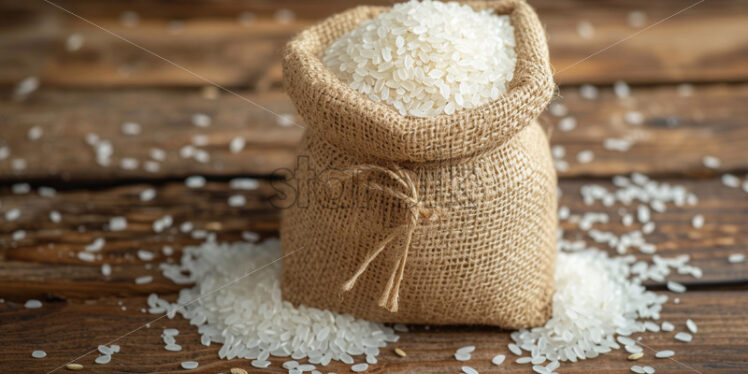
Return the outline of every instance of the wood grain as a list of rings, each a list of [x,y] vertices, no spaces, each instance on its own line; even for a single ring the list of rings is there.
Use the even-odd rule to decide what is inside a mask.
[[[224,372],[236,366],[251,372],[282,372],[279,358],[266,370],[253,369],[247,360],[219,361],[217,345],[201,346],[196,330],[181,318],[163,319],[141,328],[158,317],[140,312],[152,291],[174,301],[180,287],[161,276],[157,268],[162,261],[178,261],[183,247],[203,241],[177,229],[185,221],[223,241],[241,240],[243,232],[256,232],[261,238],[276,237],[280,210],[274,205],[273,171],[294,166],[294,148],[303,131],[301,127],[281,126],[275,114],[295,114],[294,108],[282,91],[279,55],[291,35],[327,16],[362,3],[388,5],[391,0],[332,0],[321,2],[294,0],[193,0],[171,1],[125,0],[57,0],[53,2],[159,55],[148,53],[43,1],[0,0],[0,144],[10,148],[10,156],[0,161],[0,372],[47,372],[117,337],[122,350],[109,365],[94,365],[95,352],[80,359],[87,372],[116,373],[182,372],[180,361],[199,360],[198,373]],[[699,204],[653,213],[656,230],[645,237],[665,257],[687,254],[705,272],[701,280],[678,274],[669,278],[688,285],[686,294],[667,293],[662,283],[650,282],[646,286],[669,295],[662,316],[683,332],[686,319],[694,319],[700,328],[690,345],[673,340],[675,332],[643,335],[646,357],[635,364],[654,366],[658,373],[744,373],[748,355],[748,263],[728,264],[727,255],[748,252],[748,194],[722,185],[719,175],[730,170],[743,180],[748,169],[748,69],[748,2],[737,0],[712,0],[701,3],[678,0],[530,0],[546,27],[556,79],[561,86],[557,100],[565,104],[579,125],[571,132],[560,131],[557,118],[546,112],[540,119],[555,145],[563,147],[569,167],[560,174],[560,204],[575,214],[603,212],[612,220],[595,228],[620,234],[641,226],[624,227],[619,214],[635,211],[636,206],[584,205],[578,190],[584,185],[597,184],[612,191],[611,175],[640,172],[659,177],[659,181],[681,185],[698,196]],[[463,364],[451,357],[458,346],[477,345],[469,365],[483,373],[531,371],[507,352],[508,332],[490,327],[416,327],[382,352],[379,364],[370,367],[369,373],[456,373]],[[561,373],[630,373],[623,351],[561,367]],[[97,166],[92,148],[83,141],[90,132],[113,143],[112,167]],[[42,88],[21,102],[11,98],[12,86],[27,76],[40,76]],[[179,150],[203,135],[211,160],[205,163],[179,157]],[[10,184],[22,181],[59,188],[55,197],[11,193]],[[182,352],[166,352],[159,336],[163,327],[179,327]],[[107,238],[100,257],[91,262],[79,260],[76,254],[98,237]],[[261,177],[257,191],[231,190],[228,179],[247,175]],[[573,222],[561,221],[565,238],[594,244]],[[632,98],[617,99],[609,85],[620,79],[634,84]],[[635,142],[627,153],[606,149],[602,143],[611,138],[629,138]],[[577,84],[594,83],[602,87],[597,100],[581,99]],[[157,171],[143,169],[153,147],[167,152]],[[238,94],[204,95],[206,80],[224,85]],[[181,181],[188,175],[207,175],[207,186],[191,190]],[[210,115],[214,122],[207,129],[191,125],[191,117],[198,112]],[[175,224],[160,234],[153,231],[153,221],[170,214]],[[626,20],[631,11],[642,11],[648,16],[643,27],[631,27]],[[134,11],[141,17],[137,27],[125,27],[119,19],[124,11]],[[127,217],[127,229],[112,233],[107,226],[112,216]],[[78,51],[66,51],[65,40],[75,32],[85,39]],[[122,135],[123,122],[139,122],[144,133],[134,136]],[[280,8],[294,11],[297,19],[282,24],[272,18]],[[623,120],[627,111],[641,111],[646,119],[638,127]],[[699,82],[690,96],[679,95],[674,82]],[[239,136],[248,142],[240,153],[229,152],[229,142]],[[706,169],[701,160],[706,154],[722,160],[717,170]],[[590,22],[595,32],[587,40],[576,31],[581,22]],[[240,25],[236,17],[247,10],[258,18],[249,26]],[[675,349],[675,360],[654,359],[655,350]],[[135,171],[116,167],[124,157],[140,161]],[[234,194],[246,197],[246,205],[232,208],[226,200]],[[31,297],[44,301],[42,309],[25,309],[22,304]],[[488,362],[498,352],[509,355],[499,369]],[[27,132],[35,125],[44,130],[41,139],[31,142]],[[574,161],[581,151],[591,151],[595,158],[587,164]],[[139,193],[153,187],[158,194],[152,201],[141,201]],[[703,214],[706,223],[700,230],[690,226],[694,214]],[[136,254],[140,249],[156,253],[154,261],[141,261]],[[16,221],[5,220],[5,213],[17,207],[22,213]],[[10,167],[15,159],[25,159],[28,168],[21,171]],[[332,364],[325,371],[350,372],[348,365]],[[31,352],[41,348],[49,354],[45,359],[31,359]],[[153,282],[137,286],[135,277],[153,275]],[[50,211],[61,212],[61,223],[50,222]],[[101,264],[111,264],[112,276],[102,276]],[[391,352],[397,346],[409,354],[402,359]],[[167,245],[175,250],[169,257],[161,251]],[[641,260],[652,257],[631,251]]]
[[[158,179],[165,178],[180,178],[192,174],[219,175],[250,174],[271,174],[275,169],[293,164],[295,146],[302,133],[301,127],[281,127],[275,114],[295,114],[293,106],[283,93],[276,91],[260,95],[240,91],[241,98],[226,93],[216,100],[205,99],[199,89],[185,90],[141,89],[129,90],[42,90],[25,102],[3,101],[0,105],[0,124],[4,129],[0,137],[11,149],[11,157],[0,161],[0,175],[8,179],[15,177],[24,180],[50,177],[67,181],[95,181],[134,178]],[[85,143],[85,136],[90,133],[97,134],[99,138],[110,141],[114,149],[111,168],[97,165],[94,149]],[[186,159],[179,155],[179,149],[193,143],[193,137],[205,134],[208,144],[200,147],[210,153],[211,162],[201,163],[192,158]],[[145,172],[144,167],[152,148],[160,148],[167,152],[165,161],[161,162],[158,173]],[[124,136],[121,129],[124,122],[138,122],[143,128],[142,135]],[[191,117],[198,112],[211,116],[213,124],[208,128],[193,126]],[[140,161],[137,170],[124,170],[118,166],[121,158],[134,158]],[[238,153],[229,152],[229,144],[236,136],[246,140],[246,148]],[[27,139],[27,132],[33,126],[39,126],[45,131],[41,139],[32,142]],[[22,172],[14,172],[11,161],[14,157],[27,160],[28,168]],[[262,109],[245,100],[255,102],[268,110]]]
[[[60,191],[54,198],[41,198],[34,195],[0,195],[3,212],[17,207],[23,212],[17,221],[0,221],[0,246],[0,297],[43,296],[59,298],[95,298],[110,295],[143,295],[158,290],[174,291],[174,286],[158,274],[157,264],[170,259],[178,261],[181,248],[203,241],[179,231],[178,226],[189,220],[198,229],[214,233],[219,241],[239,241],[244,231],[257,232],[263,237],[277,236],[279,211],[273,205],[273,197],[277,192],[269,182],[262,182],[257,191],[232,191],[225,182],[212,182],[200,189],[189,189],[181,183],[169,182],[156,186],[157,198],[148,202],[139,201],[139,193],[150,186],[142,184],[127,185],[97,190],[80,190]],[[675,275],[671,278],[692,286],[748,283],[748,263],[728,264],[727,257],[733,253],[744,253],[748,245],[748,200],[741,190],[726,188],[716,179],[694,180],[669,179],[664,182],[682,185],[700,198],[696,207],[669,208],[665,213],[652,213],[657,226],[655,233],[645,236],[648,242],[656,244],[660,255],[668,257],[684,254],[691,255],[690,263],[703,269],[704,275],[700,280],[684,275]],[[621,234],[639,228],[638,224],[627,228],[620,222],[619,209],[634,213],[636,206],[620,206],[604,207],[600,203],[589,206],[582,202],[578,191],[583,185],[595,183],[612,190],[612,183],[572,179],[561,181],[562,198],[559,205],[568,207],[573,215],[588,212],[604,212],[610,216],[610,223],[595,225],[597,229]],[[81,261],[76,254],[99,237],[107,239],[100,259],[90,262]],[[589,245],[595,245],[574,223],[562,222],[567,240],[586,239]],[[114,232],[104,229],[112,216],[127,216],[127,230]],[[165,215],[173,216],[174,226],[165,232],[155,233],[151,223]],[[233,193],[246,196],[247,204],[240,208],[229,207],[227,200]],[[156,253],[154,262],[143,262],[135,256],[140,248]],[[156,275],[154,282],[144,286],[135,286],[134,278],[148,274]],[[706,225],[701,229],[691,228],[691,219],[696,214],[704,214]],[[59,211],[63,218],[60,224],[51,223],[47,217],[51,209]],[[112,277],[101,276],[100,266],[103,262],[113,265]],[[12,239],[11,233],[24,229],[27,237],[17,241]],[[173,256],[163,256],[160,251],[167,245],[176,250]],[[643,259],[651,258],[632,249],[632,253]],[[614,252],[609,248],[597,244],[598,248]],[[651,281],[652,286],[663,285]]]
[[[579,125],[575,130],[564,132],[559,130],[559,118],[546,115],[540,121],[548,127],[554,125],[550,143],[564,146],[566,150],[565,160],[569,163],[569,168],[561,176],[605,176],[638,172],[649,174],[698,176],[709,175],[726,171],[746,171],[748,167],[745,163],[748,158],[748,133],[747,129],[748,107],[740,103],[748,100],[748,84],[695,86],[690,96],[681,96],[675,86],[665,86],[633,88],[631,97],[619,100],[610,89],[601,90],[598,100],[582,99],[577,88],[561,88],[560,96],[569,109],[569,116],[574,117]],[[617,139],[630,138],[634,143],[628,152],[605,149],[605,141],[613,138]],[[645,117],[641,126],[631,125],[624,120],[628,112],[639,112]],[[723,162],[716,170],[707,169],[703,163],[704,156],[715,156]],[[595,156],[592,162],[585,164],[576,161],[577,154],[584,150],[591,150]]]
[[[13,83],[29,75],[39,75],[45,84],[72,86],[188,86],[203,85],[207,79],[226,86],[259,88],[278,87],[280,80],[279,58],[282,47],[291,36],[319,19],[367,1],[311,3],[299,0],[278,2],[191,1],[192,7],[174,3],[130,2],[119,1],[105,6],[89,0],[56,2],[61,6],[189,70],[184,71],[44,2],[3,2],[0,6],[4,14],[15,15],[1,24],[0,51],[14,51],[0,55],[0,83]],[[653,2],[608,0],[592,2],[573,0],[536,0],[532,1],[548,31],[550,49],[557,81],[562,84],[598,83],[603,84],[624,80],[637,83],[743,81],[748,77],[743,63],[748,55],[748,4],[738,0],[714,0],[675,14],[693,4],[675,0]],[[625,18],[632,11],[643,11],[647,16],[645,27],[663,21],[638,35],[644,27],[630,27]],[[72,33],[80,33],[86,41],[81,49],[72,54],[64,49],[65,38]],[[279,9],[292,9],[297,15],[296,21],[278,24],[271,16]],[[135,11],[141,16],[137,27],[125,27],[118,18],[126,10]],[[239,24],[236,17],[242,10],[257,13],[258,20],[248,27]],[[595,30],[590,40],[582,38],[576,30],[580,22],[589,22]],[[169,20],[183,21],[179,33],[170,32]],[[385,5],[392,2],[384,0],[373,2]],[[730,35],[715,40],[712,35]]]
[[[275,115],[231,94],[222,94],[218,100],[205,99],[199,89],[111,89],[91,90],[44,88],[25,101],[0,100],[0,144],[5,143],[11,148],[11,157],[0,161],[0,180],[51,180],[82,183],[132,179],[182,178],[191,174],[218,176],[233,175],[271,175],[275,170],[295,165],[294,148],[304,129],[298,126],[280,126]],[[559,99],[570,109],[568,115],[575,118],[578,124],[575,130],[566,133],[558,129],[559,118],[546,113],[539,119],[551,135],[552,144],[565,147],[569,169],[559,174],[563,177],[582,176],[607,176],[624,173],[639,172],[657,175],[710,175],[718,171],[748,171],[748,84],[697,85],[690,97],[679,96],[676,86],[635,87],[631,98],[619,100],[610,89],[601,89],[599,99],[591,101],[581,98],[576,87],[561,88]],[[294,114],[295,110],[285,94],[275,90],[262,94],[239,90],[239,95],[278,114]],[[111,168],[96,165],[94,150],[83,141],[86,133],[94,133],[111,142],[114,149]],[[180,157],[179,149],[192,143],[193,136],[203,134],[209,143],[202,148],[210,152],[211,161],[206,163]],[[148,172],[143,169],[153,147],[165,150],[168,154],[157,172]],[[634,144],[627,153],[603,148],[606,138],[633,138]],[[193,126],[190,119],[194,113],[207,113],[214,119],[209,129]],[[144,128],[141,135],[124,137],[120,126],[127,121],[137,122]],[[641,126],[630,125],[623,120],[628,111],[640,111],[646,118]],[[717,171],[707,169],[701,161],[705,155],[717,156],[723,162]],[[117,166],[123,157],[135,158],[141,162],[136,170],[125,170]],[[229,143],[236,137],[246,138],[247,146],[239,153],[229,152]],[[576,161],[576,154],[589,149],[595,156],[592,162],[583,164]],[[27,140],[28,130],[34,126],[42,127],[44,134],[38,141]],[[12,170],[13,158],[26,159],[27,169],[21,172]]]
[[[281,373],[280,364],[286,360],[273,358],[271,367],[263,370],[253,369],[248,360],[220,361],[217,356],[219,345],[201,346],[196,329],[180,317],[170,320],[165,318],[151,324],[150,328],[138,329],[159,316],[140,313],[145,304],[145,297],[99,299],[95,302],[69,302],[47,301],[41,309],[32,310],[24,309],[21,300],[12,300],[0,305],[0,318],[5,346],[0,357],[0,367],[13,370],[47,372],[126,333],[135,331],[115,343],[121,345],[121,352],[114,355],[109,365],[97,365],[92,362],[97,355],[93,353],[76,360],[92,373],[107,373],[184,372],[179,366],[181,361],[196,360],[201,366],[189,373],[209,373],[224,372],[233,367],[242,367],[253,373],[268,372]],[[635,364],[655,366],[657,373],[673,374],[693,371],[718,374],[743,373],[748,351],[748,323],[745,318],[745,306],[748,302],[748,291],[691,292],[679,296],[680,304],[669,302],[664,307],[662,318],[676,325],[676,332],[642,334],[641,344],[646,346],[645,357]],[[414,327],[411,332],[401,334],[400,341],[383,349],[377,365],[370,366],[369,373],[455,373],[466,363],[483,373],[513,372],[530,373],[530,366],[516,364],[506,346],[510,341],[508,333],[497,329],[480,327]],[[604,356],[571,364],[561,364],[560,373],[625,373],[633,363],[626,360],[626,352],[616,351]],[[180,352],[165,352],[160,335],[163,328],[178,328],[181,332],[175,339],[184,349]],[[700,329],[690,344],[673,340],[674,333],[684,330],[685,319],[693,319]],[[456,348],[471,344],[477,347],[470,362],[460,363],[452,357]],[[653,352],[667,349],[676,350],[675,360],[655,359]],[[491,366],[490,359],[498,353],[507,354],[507,361],[500,367]],[[347,365],[332,363],[323,371],[350,372]],[[44,349],[49,356],[44,359],[32,359],[30,353],[37,349]],[[395,346],[402,349],[409,355],[401,359],[392,352]],[[128,309],[123,311],[119,302]]]

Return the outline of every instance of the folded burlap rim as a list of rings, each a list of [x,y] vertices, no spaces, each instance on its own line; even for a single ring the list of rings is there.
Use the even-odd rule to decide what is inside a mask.
[[[403,116],[387,104],[373,101],[348,86],[323,65],[321,57],[330,44],[358,26],[362,22],[390,9],[386,7],[360,6],[333,16],[297,35],[286,47],[283,58],[284,83],[286,90],[310,129],[330,143],[352,153],[397,162],[425,162],[470,157],[498,147],[524,128],[541,113],[553,95],[554,87],[544,30],[532,8],[522,0],[500,0],[496,1],[471,1],[465,3],[477,10],[492,9],[498,14],[508,14],[515,30],[517,61],[513,79],[508,86],[508,91],[498,99],[473,109],[460,110],[451,115],[441,115],[425,118]]]

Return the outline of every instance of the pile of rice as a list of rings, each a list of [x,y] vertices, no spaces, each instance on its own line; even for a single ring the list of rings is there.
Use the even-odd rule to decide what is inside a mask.
[[[535,364],[547,361],[575,361],[593,357],[621,348],[615,335],[628,336],[634,333],[646,331],[645,323],[641,319],[659,319],[663,303],[668,300],[666,295],[658,295],[645,289],[638,278],[630,279],[632,273],[630,267],[636,260],[633,256],[626,256],[611,258],[604,252],[597,250],[588,250],[574,253],[559,253],[557,262],[556,281],[556,291],[553,298],[553,316],[545,325],[529,330],[523,329],[511,334],[518,347],[530,354]],[[632,343],[626,346],[628,351],[641,351],[641,348]]]
[[[269,355],[297,360],[307,358],[310,363],[326,365],[332,360],[353,364],[355,356],[359,356],[374,364],[380,348],[399,339],[393,329],[382,325],[327,311],[301,306],[297,308],[281,299],[280,281],[281,255],[278,241],[274,239],[258,244],[241,242],[230,244],[219,244],[208,241],[198,246],[184,247],[180,264],[161,263],[161,269],[164,275],[178,284],[195,283],[194,287],[181,290],[176,303],[171,303],[152,294],[148,301],[150,314],[165,314],[171,319],[178,313],[198,327],[203,344],[222,343],[218,357],[226,359],[238,358],[251,359],[256,367],[270,366]]]
[[[388,103],[402,114],[421,117],[449,114],[461,109],[475,108],[496,99],[506,91],[508,82],[512,79],[516,60],[514,30],[507,15],[494,15],[491,10],[475,11],[471,7],[454,2],[422,1],[412,0],[408,2],[394,5],[391,10],[363,23],[356,29],[334,42],[325,52],[323,62],[333,73],[356,90],[374,101]]]

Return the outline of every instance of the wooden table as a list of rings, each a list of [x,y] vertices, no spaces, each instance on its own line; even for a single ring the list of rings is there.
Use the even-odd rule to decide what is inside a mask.
[[[0,222],[0,373],[47,372],[151,320],[154,316],[140,313],[152,291],[173,299],[180,288],[144,265],[134,254],[139,249],[158,251],[166,243],[178,249],[198,241],[171,229],[168,234],[154,234],[151,222],[169,213],[177,224],[187,220],[227,241],[239,239],[242,231],[252,230],[266,237],[277,235],[278,211],[268,202],[274,191],[267,182],[276,169],[294,165],[293,149],[303,129],[279,126],[276,117],[238,97],[243,96],[277,113],[295,113],[281,88],[280,51],[287,38],[319,19],[354,5],[352,1],[330,0],[325,2],[212,0],[175,2],[64,0],[54,2],[77,16],[45,2],[0,0],[0,144],[10,147],[10,156],[0,161],[0,213],[20,208],[20,218]],[[675,342],[671,334],[643,334],[648,356],[638,363],[655,366],[658,373],[744,373],[748,371],[748,263],[728,264],[727,255],[748,252],[748,193],[721,185],[721,175],[728,171],[745,180],[748,162],[748,3],[738,0],[708,0],[656,24],[694,3],[680,0],[600,0],[532,0],[550,37],[550,49],[562,100],[579,123],[574,131],[557,131],[558,118],[546,113],[540,121],[552,131],[552,144],[564,145],[569,168],[560,173],[561,202],[574,212],[605,211],[615,215],[618,207],[584,206],[577,190],[584,184],[595,183],[610,187],[612,175],[640,172],[658,180],[682,185],[700,197],[697,205],[654,214],[658,229],[648,237],[664,257],[685,254],[705,272],[701,279],[674,275],[689,288],[678,304],[667,302],[662,317],[681,326],[690,317],[700,326],[691,344]],[[180,361],[197,360],[202,365],[192,372],[213,373],[241,366],[253,372],[248,361],[218,361],[216,346],[202,347],[195,329],[179,318],[154,323],[119,340],[122,350],[109,365],[93,365],[94,353],[79,359],[88,372],[178,372]],[[529,366],[507,363],[497,369],[488,362],[494,354],[507,352],[508,331],[477,327],[414,328],[396,344],[409,354],[403,359],[386,350],[370,372],[403,373],[409,372],[456,373],[462,365],[451,357],[457,347],[474,343],[478,348],[470,365],[484,372],[530,372]],[[561,368],[562,373],[627,373],[631,364],[621,351]],[[254,176],[262,181],[259,190],[246,192],[247,205],[238,209],[228,206],[229,180],[237,176]],[[112,168],[97,165],[92,148],[83,141],[90,132],[113,144]],[[181,158],[177,151],[204,133],[211,159],[207,164]],[[83,262],[74,255],[99,236],[106,237],[103,260]],[[42,87],[21,102],[12,98],[13,85],[29,76],[38,76]],[[166,352],[159,337],[162,327],[179,327],[183,352]],[[605,138],[634,137],[635,143],[627,153],[604,149]],[[168,151],[158,170],[142,168],[152,147]],[[126,216],[130,224],[122,232],[104,231],[111,216]],[[610,87],[619,79],[632,85],[633,95],[619,100]],[[190,70],[180,69],[100,29],[96,24]],[[204,188],[188,189],[182,181],[188,175],[205,175],[210,180]],[[595,101],[579,97],[579,84],[597,84],[601,92]],[[123,136],[120,125],[129,120],[143,125],[142,135]],[[622,119],[629,109],[645,114],[644,124],[633,127]],[[208,129],[190,124],[194,113],[208,113],[214,121]],[[646,13],[645,27],[631,27],[626,19],[633,10]],[[278,9],[292,9],[297,19],[282,24],[272,17]],[[676,361],[654,359],[651,350],[676,349]],[[83,37],[83,46],[73,51],[66,50],[66,39],[75,32]],[[227,144],[238,135],[248,140],[244,151],[231,153]],[[119,18],[128,9],[140,15],[136,27],[125,26]],[[229,88],[240,96],[221,93],[216,98],[205,79]],[[591,39],[581,38],[576,29],[584,20],[595,27]],[[124,156],[141,160],[135,171],[116,167]],[[11,185],[18,182],[31,182],[32,193],[14,195]],[[574,156],[583,149],[595,152],[593,162],[577,163]],[[156,188],[157,198],[143,203],[138,194],[149,187]],[[706,154],[721,159],[717,169],[706,168],[701,161]],[[38,186],[55,186],[56,196],[40,197],[35,191]],[[690,226],[694,214],[704,214],[706,225],[699,230]],[[24,309],[24,302],[32,297],[44,301],[41,309]],[[43,128],[42,138],[31,142],[27,133],[34,125]],[[147,274],[156,275],[152,284],[136,285],[132,279]],[[112,263],[114,273],[108,279],[100,273],[100,262]],[[247,10],[257,18],[245,26],[236,17]],[[623,233],[619,219],[601,227]],[[570,238],[581,233],[573,224],[563,224]],[[30,358],[34,349],[46,350],[47,359]],[[349,372],[345,365],[332,365],[324,371]],[[63,216],[59,224],[49,221],[53,209]],[[14,170],[15,159],[25,159],[26,169]],[[660,282],[648,285],[673,297]],[[262,372],[282,372],[275,358],[272,367]]]

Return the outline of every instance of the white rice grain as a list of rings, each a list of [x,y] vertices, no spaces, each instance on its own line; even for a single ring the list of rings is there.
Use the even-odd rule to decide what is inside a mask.
[[[697,229],[699,229],[703,227],[705,219],[704,219],[703,215],[699,214],[697,215],[695,215],[692,219],[692,226]]]
[[[563,132],[567,132],[571,131],[575,129],[577,125],[577,120],[573,117],[568,116],[563,118],[558,122],[558,126],[559,130]]]
[[[647,16],[645,12],[641,11],[631,11],[627,16],[627,23],[630,27],[635,28],[640,28],[645,26],[647,20]]]
[[[580,87],[580,96],[588,100],[595,100],[598,96],[598,88],[592,85],[586,84],[581,86]]]
[[[694,321],[690,319],[689,319],[686,321],[686,325],[689,331],[693,334],[697,333],[698,329],[698,328]]]
[[[723,184],[724,185],[731,188],[739,188],[740,186],[740,179],[736,176],[732,174],[726,173],[721,176],[721,180]]]
[[[138,160],[133,158],[127,157],[120,159],[120,168],[124,170],[134,170],[138,168],[139,162]]]
[[[141,201],[146,202],[153,200],[156,196],[156,190],[152,188],[148,188],[140,192],[139,197]]]
[[[195,126],[205,128],[205,127],[209,127],[211,125],[212,121],[211,117],[206,114],[202,113],[197,113],[192,116],[192,124]]]
[[[96,258],[94,254],[89,252],[78,252],[77,254],[77,258],[82,261],[87,262],[93,262],[97,259]]]
[[[231,153],[237,153],[241,152],[244,148],[246,144],[246,140],[242,137],[235,137],[230,141],[229,145],[229,149]]]
[[[630,87],[626,82],[622,81],[616,81],[613,87],[615,95],[619,98],[622,99],[629,97],[631,93],[631,89]]]
[[[589,40],[593,38],[595,33],[595,30],[593,26],[589,21],[583,20],[578,22],[577,27],[577,33],[582,39]]]
[[[27,309],[37,309],[42,307],[43,305],[41,301],[34,299],[30,299],[25,302],[24,307]]]
[[[151,261],[155,258],[155,254],[153,252],[146,250],[141,249],[137,251],[137,256],[140,260],[145,261]]]
[[[15,241],[19,241],[23,240],[26,236],[26,231],[24,230],[17,230],[12,233],[12,240]]]
[[[592,162],[594,159],[594,153],[590,150],[583,150],[578,153],[576,157],[578,162],[584,164]]]
[[[638,126],[643,124],[645,119],[645,117],[641,112],[635,111],[627,111],[624,115],[624,121],[629,124],[632,125]]]
[[[121,129],[122,134],[129,136],[133,136],[138,135],[142,132],[142,128],[140,124],[133,122],[126,122],[122,124]]]
[[[667,284],[667,288],[671,291],[677,293],[682,293],[686,292],[686,287],[683,285],[677,282],[672,281],[668,281]]]
[[[718,169],[721,165],[721,160],[716,157],[707,155],[709,156],[703,156],[702,161],[704,166],[711,169]]]
[[[13,93],[13,98],[18,101],[21,101],[25,99],[32,93],[38,89],[40,85],[39,79],[35,76],[31,76],[24,79],[17,84]]]
[[[110,231],[122,231],[126,229],[127,227],[127,219],[121,216],[117,216],[115,217],[110,218],[108,227]]]
[[[35,141],[41,138],[43,134],[43,129],[39,126],[33,126],[28,130],[27,137],[30,141]]]
[[[494,356],[491,361],[493,365],[499,366],[500,365],[505,361],[506,356],[502,354],[500,354],[495,356]]]
[[[206,183],[206,179],[204,177],[200,176],[191,176],[187,178],[186,177],[185,184],[188,188],[200,188],[204,187]]]
[[[675,328],[673,324],[667,321],[663,321],[661,325],[661,330],[667,332],[669,332],[674,331],[674,327]]]
[[[20,209],[16,208],[13,208],[5,212],[5,219],[8,221],[14,221],[18,219],[20,217],[21,213]]]
[[[105,239],[101,237],[95,239],[92,243],[84,247],[84,250],[88,252],[100,252],[103,248],[105,244]]]
[[[669,358],[673,356],[674,356],[675,352],[671,350],[662,350],[664,351],[659,351],[655,353],[655,357],[658,358]]]
[[[233,195],[228,198],[228,205],[232,207],[242,207],[246,205],[247,201],[245,196],[241,195]]]
[[[235,178],[230,181],[230,188],[238,190],[255,190],[259,188],[259,180],[252,178]]]
[[[356,372],[363,372],[367,370],[368,368],[368,364],[364,363],[359,363],[361,364],[358,364],[351,366],[351,371]]]
[[[69,35],[65,42],[66,50],[69,52],[73,52],[78,50],[83,47],[84,42],[84,38],[81,34],[77,33],[72,33],[74,34]]]
[[[464,374],[479,374],[479,372],[475,369],[469,366],[462,366],[461,369]]]
[[[454,356],[455,360],[460,361],[467,361],[471,360],[472,357],[470,353],[464,353],[466,352],[458,353],[460,352],[454,354]]]
[[[57,223],[61,222],[62,218],[61,214],[57,211],[51,211],[49,215],[50,220],[55,223]]]
[[[181,368],[189,370],[197,368],[199,365],[199,363],[195,361],[183,361],[185,362],[181,362]]]

